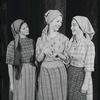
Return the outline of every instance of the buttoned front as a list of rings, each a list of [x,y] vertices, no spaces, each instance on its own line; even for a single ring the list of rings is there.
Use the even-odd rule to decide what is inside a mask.
[[[71,45],[69,51],[68,50],[71,62],[72,65],[78,67],[85,67],[85,70],[90,71],[94,71],[94,62],[95,52],[95,48],[93,42],[88,40],[84,38],[82,39],[79,41],[78,40],[78,44],[74,39],[71,43]]]

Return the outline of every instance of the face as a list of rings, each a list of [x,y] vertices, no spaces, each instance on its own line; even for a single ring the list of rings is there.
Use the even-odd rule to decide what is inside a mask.
[[[22,25],[20,30],[20,34],[25,36],[28,35],[29,35],[29,28],[27,24],[25,23],[23,24]]]
[[[79,34],[81,30],[79,27],[78,23],[73,19],[71,23],[71,28],[73,36],[74,35]]]
[[[53,31],[58,31],[62,24],[62,16],[59,16],[53,20],[50,24],[50,26]]]

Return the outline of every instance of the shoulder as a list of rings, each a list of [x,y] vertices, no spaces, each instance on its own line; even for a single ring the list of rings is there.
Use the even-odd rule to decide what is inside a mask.
[[[69,38],[65,35],[61,33],[59,33],[59,37],[63,39],[61,40],[68,41],[69,41]]]
[[[33,42],[34,40],[30,38],[27,38],[28,41]]]
[[[85,39],[84,42],[86,45],[90,46],[94,46],[94,43],[90,40]]]
[[[88,44],[89,48],[93,49],[94,50],[95,50],[95,46],[93,42],[91,41],[89,41]]]
[[[12,41],[8,44],[7,49],[7,51],[10,52],[14,50],[14,41]]]
[[[38,37],[37,40],[37,44],[41,42],[41,37]]]
[[[14,47],[14,40],[10,42],[7,47],[8,48]]]
[[[31,38],[27,38],[27,39],[26,43],[27,42],[34,44],[35,44],[35,41],[32,39]]]
[[[91,40],[87,40],[87,38],[84,42],[84,44],[88,49],[95,50],[95,46],[93,42]]]

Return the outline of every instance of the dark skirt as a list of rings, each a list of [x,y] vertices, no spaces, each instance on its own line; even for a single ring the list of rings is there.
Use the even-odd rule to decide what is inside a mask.
[[[68,69],[68,100],[86,100],[86,93],[82,93],[81,90],[85,75],[85,71],[83,67],[81,68],[73,66],[70,65]]]
[[[65,66],[62,66],[54,68],[46,68],[42,66],[41,67],[41,68],[39,80],[39,92],[38,96],[39,98],[37,99],[42,100],[67,100],[67,74]]]

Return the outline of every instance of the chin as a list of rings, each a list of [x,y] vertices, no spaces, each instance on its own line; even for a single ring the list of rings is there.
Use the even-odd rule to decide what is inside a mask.
[[[60,29],[56,29],[54,31],[56,32]]]
[[[76,32],[72,32],[73,35],[76,35]]]
[[[29,35],[29,33],[26,33],[26,35]]]

